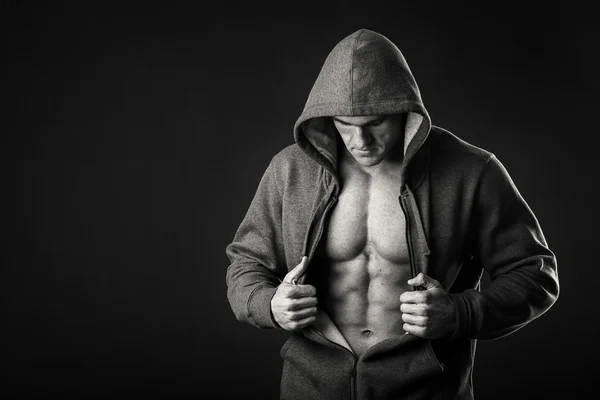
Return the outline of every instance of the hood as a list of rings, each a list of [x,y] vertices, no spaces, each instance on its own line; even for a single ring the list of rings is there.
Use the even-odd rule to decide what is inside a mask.
[[[417,84],[402,53],[391,41],[381,34],[363,28],[342,39],[330,52],[313,86],[301,115],[294,125],[294,139],[302,150],[337,176],[337,132],[330,116],[360,116],[408,113],[404,138],[404,170],[427,137],[431,126],[431,120],[423,104]]]

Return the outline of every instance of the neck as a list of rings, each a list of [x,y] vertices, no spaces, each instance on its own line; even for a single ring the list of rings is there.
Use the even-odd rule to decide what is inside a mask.
[[[365,165],[358,163],[354,157],[344,148],[340,162],[341,169],[350,172],[356,172],[367,175],[371,177],[388,176],[400,177],[403,165],[403,158],[392,158],[390,157],[383,160],[379,163],[374,165]]]

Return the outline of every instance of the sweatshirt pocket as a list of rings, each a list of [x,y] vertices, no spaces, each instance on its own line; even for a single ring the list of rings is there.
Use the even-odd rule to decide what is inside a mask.
[[[350,395],[350,382],[354,365],[354,357],[344,349],[333,346],[327,346],[313,341],[300,334],[294,334],[283,346],[280,353],[284,361],[280,388],[280,400],[297,400],[348,399]]]
[[[445,366],[438,359],[429,340],[414,338],[398,345],[369,355],[360,360],[357,367],[358,379],[358,398],[365,399],[394,399],[398,398],[415,399],[431,399],[438,398],[444,392]]]

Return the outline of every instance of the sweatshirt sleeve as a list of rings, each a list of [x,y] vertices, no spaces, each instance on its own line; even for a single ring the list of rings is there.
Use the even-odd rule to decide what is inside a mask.
[[[227,246],[226,253],[230,261],[226,274],[227,296],[232,309],[238,320],[249,323],[260,328],[280,328],[274,320],[271,313],[270,302],[278,286],[286,272],[282,240],[281,217],[282,210],[281,197],[274,172],[274,165],[272,161],[263,175],[251,204],[235,235],[232,243]]]
[[[559,294],[559,287],[556,258],[553,252],[549,249],[537,220],[533,213],[519,193],[504,166],[492,155],[486,165],[477,190],[474,215],[473,255],[488,273],[491,279],[491,284],[481,291],[470,289],[460,293],[449,293],[454,303],[456,312],[456,329],[451,338],[495,339],[509,334],[519,329],[548,310],[557,299]]]

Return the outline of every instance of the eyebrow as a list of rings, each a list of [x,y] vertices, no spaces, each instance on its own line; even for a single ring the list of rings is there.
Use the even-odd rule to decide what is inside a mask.
[[[387,118],[385,116],[381,116],[377,118],[364,123],[364,124],[356,125],[354,126],[361,126],[373,124],[384,120]],[[342,124],[347,125],[355,125],[350,123],[341,120],[336,117],[332,117],[332,119]]]
[[[347,125],[348,123],[341,120],[335,117],[332,117],[333,120],[339,122],[339,123]]]

